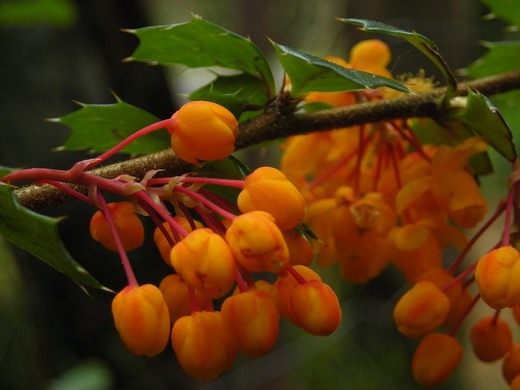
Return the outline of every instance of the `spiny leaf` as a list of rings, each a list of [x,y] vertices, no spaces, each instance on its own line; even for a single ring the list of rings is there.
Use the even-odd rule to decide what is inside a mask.
[[[248,39],[202,19],[196,16],[192,21],[177,24],[148,27],[127,31],[136,35],[140,39],[140,44],[128,60],[135,60],[164,65],[171,64],[180,64],[190,67],[202,67],[217,66],[237,70],[260,78],[266,85],[270,95],[274,94],[274,83],[270,68],[265,58],[259,49]]]
[[[208,100],[222,105],[227,108],[238,118],[244,111],[248,111],[264,107],[267,103],[269,99],[269,93],[266,89],[264,83],[256,77],[246,74],[241,74],[232,76],[219,76],[208,84],[193,92],[189,96],[189,100]]]
[[[57,270],[63,273],[81,286],[92,287],[102,289],[106,289],[71,257],[60,239],[57,226],[60,219],[44,216],[33,212],[21,206],[17,201],[10,186],[0,183],[0,233],[9,241],[50,265]]]
[[[118,99],[114,104],[82,104],[80,109],[52,121],[64,124],[70,127],[72,131],[68,139],[61,148],[65,150],[73,150],[84,149],[94,152],[103,152],[109,149],[134,132],[158,120],[155,116],[141,109],[124,102]],[[132,154],[147,154],[168,148],[170,144],[168,133],[164,131],[158,131],[138,139],[121,151]]]
[[[396,81],[365,72],[345,68],[315,56],[301,52],[283,45],[272,42],[279,60],[291,81],[292,92],[296,95],[314,91],[324,91],[328,92],[357,90],[370,88],[387,87],[405,92],[409,91],[404,85]]]
[[[484,45],[488,50],[485,55],[470,65],[467,69],[467,74],[471,77],[476,78],[505,72],[518,69],[520,62],[520,41],[504,41],[500,42],[485,42]]]
[[[439,54],[437,45],[427,37],[419,33],[406,31],[380,22],[362,19],[340,18],[339,20],[342,22],[353,25],[364,31],[379,33],[403,39],[415,47],[425,55],[439,70],[443,74],[448,86],[448,90],[446,95],[446,99],[452,96],[456,89],[457,83],[453,74],[447,65],[443,57]]]
[[[470,91],[465,108],[457,111],[453,114],[453,118],[460,120],[463,123],[473,132],[484,137],[484,139],[504,157],[510,161],[516,161],[516,153],[514,145],[512,141],[512,135],[511,131],[498,110],[485,96],[477,92]]]
[[[490,8],[493,15],[507,21],[520,28],[520,2],[517,0],[480,0],[484,3]]]

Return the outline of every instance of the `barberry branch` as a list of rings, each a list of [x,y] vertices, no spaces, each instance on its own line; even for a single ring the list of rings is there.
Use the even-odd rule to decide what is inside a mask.
[[[309,113],[287,113],[283,95],[260,116],[240,125],[240,131],[236,141],[236,148],[240,149],[263,142],[293,135],[333,129],[400,118],[425,117],[441,119],[444,113],[441,104],[446,88],[439,88],[427,93],[406,95],[398,98],[364,103]],[[93,175],[110,178],[123,174],[141,177],[149,170],[162,169],[169,175],[178,175],[190,171],[193,166],[175,157],[171,149],[89,171]],[[513,90],[520,89],[520,70],[506,73],[459,84],[456,96],[466,96],[469,90],[475,90],[485,95],[493,95]],[[32,185],[14,191],[21,205],[36,210],[66,202],[72,198],[49,185],[38,186]]]

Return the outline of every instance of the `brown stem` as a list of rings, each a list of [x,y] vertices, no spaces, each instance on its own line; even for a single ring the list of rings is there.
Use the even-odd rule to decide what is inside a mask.
[[[238,150],[258,143],[294,135],[345,127],[399,118],[422,117],[438,118],[442,116],[441,103],[445,89],[440,88],[431,92],[422,94],[411,94],[393,99],[364,103],[310,113],[285,113],[282,105],[266,111],[263,115],[240,125],[240,131],[235,144]],[[100,168],[89,172],[104,177],[113,177],[123,174],[141,177],[148,171],[154,169],[165,169],[168,175],[178,175],[189,171],[193,166],[176,158],[170,149],[156,153]],[[459,84],[456,94],[460,96],[467,95],[469,90],[476,90],[485,95],[490,95],[520,89],[520,71],[514,71]],[[36,210],[66,202],[71,198],[48,185],[38,186],[33,185],[14,191],[21,205]]]

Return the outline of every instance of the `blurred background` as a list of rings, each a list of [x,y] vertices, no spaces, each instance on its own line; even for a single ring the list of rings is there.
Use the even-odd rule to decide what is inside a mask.
[[[276,63],[267,36],[275,41],[318,56],[331,55],[347,57],[349,48],[359,40],[373,37],[335,21],[336,17],[368,18],[424,34],[437,43],[443,56],[454,70],[465,67],[485,53],[478,40],[501,40],[506,33],[501,22],[482,20],[488,9],[477,0],[405,0],[251,1],[85,0],[0,0],[0,165],[15,167],[39,166],[65,168],[86,155],[82,153],[52,151],[65,141],[69,129],[44,120],[63,115],[79,108],[73,101],[88,103],[110,103],[114,101],[112,90],[125,101],[151,112],[161,118],[169,117],[187,93],[207,79],[207,73],[174,67],[167,69],[122,61],[137,46],[137,40],[120,29],[188,21],[193,13],[239,34],[248,36]],[[110,317],[111,294],[92,291],[88,295],[65,277],[44,264],[3,241],[0,236],[0,389],[106,389],[227,388],[314,389],[329,388],[372,389],[415,388],[408,367],[415,343],[396,335],[391,316],[393,304],[401,292],[402,278],[390,269],[374,282],[362,287],[347,286],[339,281],[334,268],[324,270],[325,279],[337,287],[343,303],[344,320],[340,329],[329,338],[310,337],[291,326],[283,326],[279,343],[271,354],[256,360],[240,359],[232,371],[214,383],[204,384],[193,381],[181,372],[170,349],[155,359],[135,358],[120,343]],[[69,215],[61,225],[63,239],[72,255],[102,283],[117,291],[125,284],[117,257],[94,244],[88,234],[88,219],[92,211],[76,203],[45,210],[49,216]],[[478,363],[468,349],[463,366],[443,388],[506,388],[497,366]],[[428,75],[436,73],[411,46],[398,40],[386,39],[394,52],[391,69],[395,75],[425,69]],[[140,282],[158,282],[167,270],[151,244],[131,254]],[[268,153],[256,150],[248,158],[253,164]]]

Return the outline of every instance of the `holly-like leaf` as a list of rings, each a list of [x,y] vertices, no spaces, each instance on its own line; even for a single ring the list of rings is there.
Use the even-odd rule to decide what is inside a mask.
[[[189,100],[205,100],[214,102],[220,104],[228,109],[238,118],[244,111],[249,111],[261,108],[265,106],[269,99],[269,92],[262,81],[255,77],[247,74],[240,74],[231,76],[219,76],[208,84],[193,92],[189,96]]]
[[[63,273],[81,286],[103,289],[109,290],[102,285],[72,258],[60,239],[57,226],[60,219],[40,215],[25,208],[18,203],[10,186],[0,183],[0,233],[9,241],[50,265],[57,270]]]
[[[71,128],[72,132],[61,149],[66,150],[88,150],[92,152],[103,152],[109,149],[134,132],[158,120],[154,115],[118,99],[114,104],[82,104],[80,109],[59,118],[52,119],[51,121],[61,123]],[[171,144],[167,131],[158,131],[138,139],[123,149],[122,153],[137,154],[148,154],[168,148]]]
[[[260,50],[248,39],[195,16],[191,21],[177,24],[148,27],[127,31],[136,35],[140,39],[140,44],[128,60],[135,60],[164,65],[171,64],[180,64],[190,67],[204,67],[217,66],[237,70],[259,78],[265,83],[270,94],[274,93],[274,81],[269,65]]]
[[[459,120],[463,123],[474,133],[483,136],[486,141],[504,157],[510,161],[516,161],[516,153],[514,145],[512,141],[512,133],[500,113],[487,97],[477,92],[470,91],[465,108],[455,111],[452,117]]]
[[[486,42],[483,44],[488,50],[485,55],[470,65],[467,69],[467,74],[471,77],[476,78],[505,72],[518,69],[520,62],[520,41],[504,41],[500,42]]]
[[[363,31],[378,33],[395,37],[402,39],[406,41],[415,47],[420,51],[437,67],[444,77],[448,86],[447,98],[451,97],[456,89],[457,84],[453,74],[443,58],[439,53],[437,45],[427,37],[419,33],[406,31],[383,23],[371,20],[346,18],[340,18],[339,21],[356,26]]]
[[[514,25],[520,27],[520,2],[517,0],[480,0],[484,3],[490,8],[493,15],[504,20],[508,21]]]
[[[408,89],[400,82],[382,77],[366,72],[345,68],[315,56],[301,52],[286,46],[272,42],[279,60],[290,79],[291,83],[291,91],[296,95],[314,91],[324,91],[328,92],[339,91],[350,91],[370,88],[387,87],[408,93]]]

